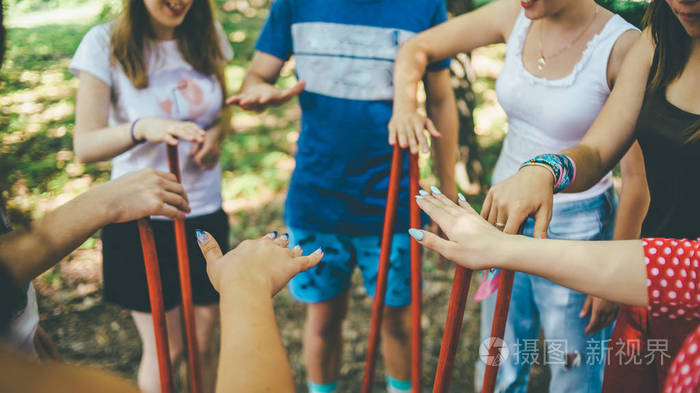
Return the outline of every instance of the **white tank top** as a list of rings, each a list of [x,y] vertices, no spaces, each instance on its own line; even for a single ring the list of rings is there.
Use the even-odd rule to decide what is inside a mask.
[[[579,61],[571,73],[560,79],[552,80],[536,77],[524,68],[522,58],[523,45],[531,22],[521,11],[507,44],[504,66],[497,80],[495,90],[500,104],[508,116],[509,128],[493,176],[493,184],[498,183],[517,172],[523,162],[539,154],[559,152],[578,144],[600,112],[610,92],[607,80],[607,65],[612,48],[621,34],[635,27],[618,15],[614,15],[606,24],[603,29],[590,40]],[[601,194],[612,185],[612,176],[609,172],[601,181],[586,191],[578,193],[559,193],[554,196],[554,202],[574,201],[588,198]]]

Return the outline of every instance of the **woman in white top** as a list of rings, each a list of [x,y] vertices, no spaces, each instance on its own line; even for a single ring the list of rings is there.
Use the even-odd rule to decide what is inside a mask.
[[[144,168],[152,168],[167,172],[168,166],[165,144],[178,145],[182,181],[191,209],[186,221],[198,342],[201,350],[207,348],[210,332],[218,316],[218,295],[208,280],[204,261],[195,241],[194,229],[207,230],[219,239],[228,239],[228,220],[221,208],[221,171],[218,161],[221,140],[230,121],[222,107],[225,88],[223,66],[232,56],[231,48],[220,26],[215,22],[209,0],[125,0],[123,13],[113,22],[92,28],[83,39],[69,68],[80,80],[77,99],[74,145],[77,158],[85,163],[112,159],[112,178]],[[146,392],[160,392],[155,344],[142,255],[136,224],[132,222],[108,225],[102,232],[104,291],[105,299],[130,309],[143,343],[143,352],[138,374],[139,386]],[[152,221],[162,277],[171,358],[176,359],[183,350],[178,273],[172,222],[164,217],[153,217]],[[208,377],[205,366],[205,387],[213,382],[213,374]]]
[[[559,151],[576,144],[582,137],[604,104],[615,82],[622,59],[639,34],[633,26],[590,0],[524,0],[519,4],[513,1],[501,0],[456,18],[418,35],[404,46],[398,55],[395,76],[394,114],[389,127],[389,141],[415,150],[426,145],[425,130],[434,136],[440,136],[431,121],[417,112],[416,89],[427,64],[486,45],[507,42],[505,65],[496,83],[497,96],[509,119],[509,129],[493,177],[494,184],[515,173],[523,162],[540,153]],[[550,392],[600,392],[605,359],[604,345],[609,337],[617,309],[615,304],[568,289],[538,277],[516,272],[504,341],[511,354],[500,366],[496,391],[523,392],[527,389],[529,369],[532,364],[548,364],[551,370]],[[550,228],[534,228],[531,219],[524,225],[523,233],[531,236],[586,240],[607,240],[613,236],[616,199],[609,173],[600,183],[582,193],[556,195]],[[634,145],[623,163],[624,185],[614,238],[638,238],[642,218],[638,215],[639,207],[648,204],[640,148]],[[482,339],[489,336],[496,296],[489,296],[482,308]],[[513,234],[521,228],[506,228],[495,207],[485,214],[501,230]],[[541,327],[545,332],[547,356],[543,359],[537,357],[537,341]],[[478,363],[477,387],[483,374],[483,364]]]

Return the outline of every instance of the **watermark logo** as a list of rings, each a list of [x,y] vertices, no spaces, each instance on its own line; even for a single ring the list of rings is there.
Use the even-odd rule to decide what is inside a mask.
[[[479,355],[482,362],[489,366],[499,366],[503,361],[507,360],[510,354],[510,350],[504,341],[497,337],[491,337],[482,341],[479,347]],[[489,355],[489,349],[494,347],[494,355]]]

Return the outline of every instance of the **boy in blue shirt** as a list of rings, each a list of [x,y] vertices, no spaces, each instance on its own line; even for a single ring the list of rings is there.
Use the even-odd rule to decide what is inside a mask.
[[[372,297],[375,291],[382,228],[388,188],[392,148],[387,142],[393,101],[393,62],[400,45],[415,34],[446,20],[445,0],[275,0],[256,45],[256,52],[240,91],[227,101],[248,110],[261,111],[272,105],[278,105],[298,95],[302,113],[296,165],[289,187],[284,217],[290,231],[291,244],[297,244],[306,252],[322,247],[326,253],[319,266],[296,276],[288,287],[295,298],[308,304],[304,340],[304,349],[310,392],[336,392],[342,346],[341,326],[346,313],[352,273],[356,265],[360,268],[366,290]],[[408,227],[409,196],[407,154],[403,166],[382,328],[382,350],[386,364],[388,392],[410,391],[410,271]],[[436,162],[442,189],[450,198],[456,198],[454,167],[457,155],[457,112],[449,78],[448,61],[432,64],[424,78],[427,95],[426,110],[443,136],[434,142]],[[283,91],[274,86],[284,63],[293,54],[299,83]],[[411,150],[417,153],[417,144],[412,140]],[[402,147],[408,147],[407,141],[401,141]]]

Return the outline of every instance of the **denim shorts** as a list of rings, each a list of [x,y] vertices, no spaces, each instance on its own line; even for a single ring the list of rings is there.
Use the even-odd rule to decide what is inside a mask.
[[[352,275],[357,265],[363,277],[363,283],[367,293],[374,298],[382,236],[376,235],[351,236],[311,231],[295,228],[289,228],[290,238],[290,247],[299,244],[305,255],[314,251],[320,247],[324,248],[324,257],[316,267],[295,276],[289,283],[289,288],[293,297],[302,302],[315,303],[332,299],[350,288]],[[398,307],[410,304],[411,299],[410,288],[410,258],[409,247],[410,241],[407,233],[393,235],[392,248],[385,300],[385,305]]]
[[[612,332],[612,325],[590,335],[583,333],[589,321],[589,316],[582,318],[578,315],[588,295],[564,287],[537,276],[515,272],[513,288],[504,341],[511,353],[500,365],[495,392],[510,393],[523,393],[527,391],[530,368],[536,361],[551,368],[550,393],[597,393],[601,391],[605,359],[605,353],[596,352],[596,345],[601,348]],[[582,200],[555,204],[547,238],[575,240],[609,240],[613,236],[616,205],[615,191],[611,188],[602,194]],[[494,293],[482,302],[481,341],[486,340],[490,335],[496,300]],[[546,352],[544,358],[538,359],[523,349],[527,343],[539,342],[540,330],[544,331]],[[579,358],[574,367],[566,367],[565,362],[559,362],[553,351],[549,352],[550,344],[556,344],[566,354],[572,354]],[[476,365],[475,386],[480,390],[485,364],[479,360]],[[533,236],[534,220],[528,219],[524,226],[523,235]],[[560,263],[567,264],[567,254],[563,252]]]

